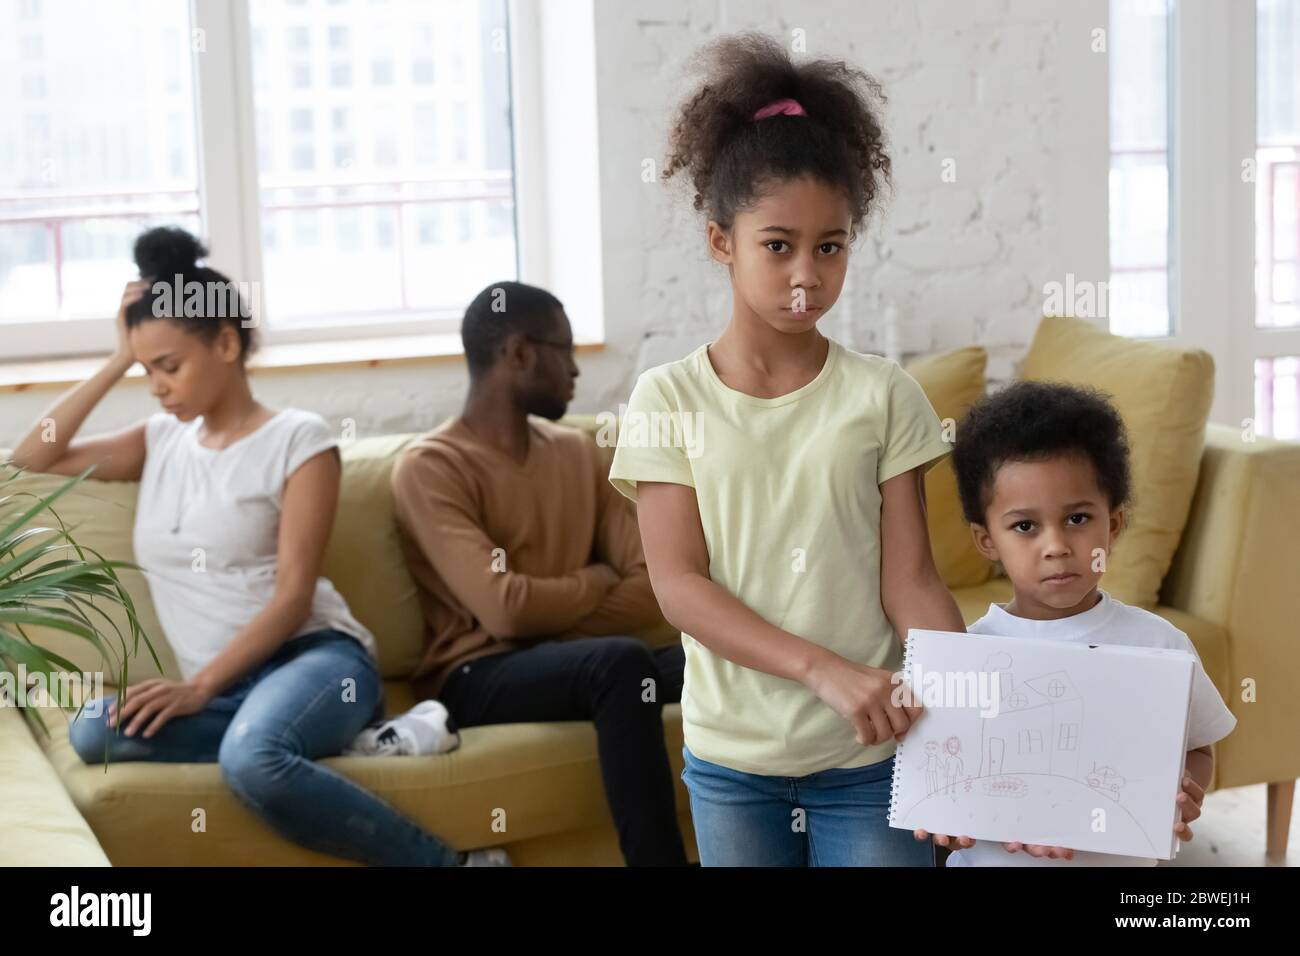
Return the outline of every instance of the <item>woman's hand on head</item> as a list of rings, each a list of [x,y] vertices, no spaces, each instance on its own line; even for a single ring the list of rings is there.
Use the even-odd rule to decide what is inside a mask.
[[[149,278],[129,281],[125,286],[116,318],[116,329],[117,335],[116,358],[134,363],[135,357],[128,338],[126,322],[126,314],[129,307],[140,300],[151,287],[153,280]]]
[[[884,743],[892,739],[901,740],[922,711],[920,706],[902,706],[894,702],[893,693],[896,686],[890,671],[860,664],[830,653],[822,663],[811,672],[806,683],[810,690],[854,726],[858,742],[865,746]]]

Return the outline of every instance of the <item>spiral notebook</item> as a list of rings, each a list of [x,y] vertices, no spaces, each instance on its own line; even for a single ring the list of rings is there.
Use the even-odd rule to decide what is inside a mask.
[[[908,636],[903,667],[904,679],[925,709],[896,751],[889,818],[890,826],[997,841],[1017,841],[1168,860],[1177,853],[1176,804],[1185,759],[1194,664],[1194,655],[1182,650],[1086,644],[913,629]]]

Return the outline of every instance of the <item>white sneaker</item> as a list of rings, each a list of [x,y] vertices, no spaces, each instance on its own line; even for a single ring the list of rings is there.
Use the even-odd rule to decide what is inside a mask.
[[[460,745],[459,734],[450,729],[450,715],[445,705],[435,700],[426,700],[418,704],[408,712],[374,726],[365,728],[344,751],[344,755],[383,756],[409,756],[447,753]]]
[[[469,851],[465,855],[465,859],[456,865],[464,867],[511,867],[512,863],[506,850],[500,846]]]

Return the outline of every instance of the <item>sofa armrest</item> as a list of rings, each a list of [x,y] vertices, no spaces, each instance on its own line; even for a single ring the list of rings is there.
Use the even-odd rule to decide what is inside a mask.
[[[1235,732],[1219,746],[1218,786],[1225,787],[1300,778],[1300,748],[1293,744],[1300,723],[1300,506],[1300,443],[1260,438],[1248,443],[1238,428],[1210,424],[1188,521],[1161,593],[1161,602],[1222,626],[1228,633],[1228,705],[1239,721]],[[1253,681],[1255,701],[1243,700],[1245,681]]]
[[[20,709],[10,705],[0,707],[0,835],[0,866],[109,866],[109,861],[91,828],[78,810],[57,773],[32,735]]]

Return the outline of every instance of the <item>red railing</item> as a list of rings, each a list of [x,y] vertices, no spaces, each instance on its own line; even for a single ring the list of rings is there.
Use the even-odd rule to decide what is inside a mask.
[[[62,314],[64,297],[63,270],[64,257],[63,229],[69,223],[108,219],[134,219],[143,221],[165,215],[197,215],[199,211],[198,192],[193,189],[155,189],[72,193],[52,191],[35,191],[18,194],[0,194],[0,226],[17,225],[44,225],[49,233],[55,282],[57,312]],[[105,205],[98,207],[83,204],[88,200],[126,199],[146,196],[192,196],[192,202],[168,204]],[[79,206],[6,212],[4,207],[42,201],[65,202],[84,202]]]
[[[341,180],[330,183],[315,182],[309,185],[296,185],[290,180],[264,181],[260,185],[263,192],[282,189],[305,188],[392,188],[399,194],[407,185],[463,183],[487,184],[489,188],[465,191],[443,196],[395,196],[391,198],[367,197],[299,202],[262,202],[261,209],[265,212],[301,211],[346,208],[391,208],[394,214],[399,272],[399,285],[402,311],[409,310],[406,277],[406,244],[404,211],[408,206],[434,203],[485,202],[513,200],[512,178],[509,172],[472,177],[444,177],[390,181],[363,181]]]
[[[63,313],[64,229],[68,224],[107,219],[147,220],[170,216],[201,215],[197,189],[125,189],[108,192],[62,192],[53,190],[0,194],[0,227],[12,225],[44,225],[49,233],[58,313]],[[508,171],[471,176],[408,177],[398,180],[336,178],[332,180],[291,176],[263,177],[258,186],[263,194],[285,189],[393,189],[395,196],[314,200],[306,202],[284,201],[262,202],[263,212],[300,211],[366,207],[393,208],[403,310],[409,308],[406,290],[406,251],[404,210],[407,206],[439,203],[488,202],[514,199],[512,177]],[[478,186],[438,195],[400,195],[408,186],[456,186]],[[186,202],[117,204],[104,201],[167,196],[185,196]],[[74,204],[6,212],[6,206],[45,202]]]

